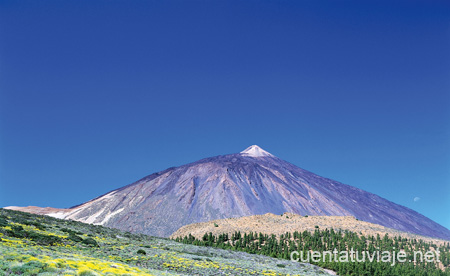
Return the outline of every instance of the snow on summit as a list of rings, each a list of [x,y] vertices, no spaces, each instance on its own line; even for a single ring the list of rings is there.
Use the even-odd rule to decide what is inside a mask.
[[[256,145],[252,145],[240,153],[243,155],[253,157],[264,157],[268,156],[273,157],[273,155]]]

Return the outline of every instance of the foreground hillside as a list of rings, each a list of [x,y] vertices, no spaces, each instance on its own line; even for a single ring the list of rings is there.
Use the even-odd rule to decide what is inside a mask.
[[[269,214],[251,216],[238,218],[231,218],[187,225],[182,227],[172,234],[171,238],[183,237],[191,235],[200,240],[206,232],[215,235],[226,233],[230,235],[235,232],[248,233],[252,232],[278,236],[287,232],[292,232],[297,231],[301,232],[305,231],[314,232],[317,228],[322,229],[330,229],[356,232],[366,236],[374,236],[378,235],[383,236],[387,234],[392,237],[397,236],[409,239],[420,239],[424,241],[433,243],[439,246],[443,245],[447,241],[434,238],[426,237],[389,228],[380,225],[358,220],[354,217],[348,216],[303,216],[291,213],[286,213],[282,215]]]
[[[0,209],[0,275],[161,275],[328,275],[324,270],[316,266],[275,259],[269,257],[213,248],[207,248],[184,244],[169,240],[142,235],[136,235],[109,228],[15,211]]]

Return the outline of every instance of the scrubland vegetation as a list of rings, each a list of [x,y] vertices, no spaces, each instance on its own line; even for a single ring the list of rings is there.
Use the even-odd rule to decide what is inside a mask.
[[[149,236],[133,234],[109,228],[15,211],[0,209],[0,275],[76,275],[82,276],[105,275],[268,275],[276,276],[295,275],[327,275],[321,268],[308,264],[303,264],[235,251],[201,247]]]

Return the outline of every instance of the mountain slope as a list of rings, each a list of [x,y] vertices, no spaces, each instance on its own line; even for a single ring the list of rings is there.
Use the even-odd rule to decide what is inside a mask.
[[[212,157],[150,175],[134,183],[111,192],[73,208],[49,213],[49,215],[113,227],[128,231],[167,237],[183,225],[217,219],[274,213],[278,215],[287,212],[303,215],[328,216],[353,216],[361,220],[416,234],[450,240],[450,231],[415,211],[391,202],[378,196],[350,186],[311,173],[280,159],[256,146],[252,146],[240,153]]]

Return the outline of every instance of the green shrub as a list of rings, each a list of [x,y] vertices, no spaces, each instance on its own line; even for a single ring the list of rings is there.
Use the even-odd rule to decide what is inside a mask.
[[[216,227],[220,226],[216,223],[214,223],[214,226]]]
[[[29,238],[37,243],[37,244],[45,246],[49,245],[53,245],[59,243],[63,243],[62,238],[56,236],[40,234],[40,233],[33,232],[29,231],[31,232],[25,232],[26,237]]]
[[[284,268],[286,266],[283,264],[277,264],[277,267]]]
[[[84,270],[78,273],[80,274],[77,275],[82,276],[97,276],[99,275],[95,272],[90,270]]]
[[[83,235],[83,233],[81,233],[81,232],[66,228],[62,228],[61,231],[69,234],[70,236],[70,234],[75,235]]]
[[[81,242],[87,245],[90,245],[95,247],[99,247],[98,243],[92,238],[89,238],[91,237],[85,239]]]
[[[76,242],[82,242],[83,240],[82,238],[75,234],[71,233],[70,232],[68,239],[73,241]]]
[[[42,230],[46,229],[46,227],[39,222],[35,221],[31,221],[25,220],[27,221],[22,221],[22,224],[32,226],[34,226],[39,229]]]
[[[22,274],[35,275],[41,272],[44,272],[45,270],[48,266],[47,264],[39,262],[40,261],[30,261],[20,266],[16,266],[11,269],[11,271],[15,274]]]
[[[18,238],[21,239],[25,237],[24,233],[22,233],[24,232],[18,229],[20,228],[14,227],[13,226],[11,230],[6,230],[6,235],[12,237]]]
[[[5,218],[1,217],[0,218],[0,227],[4,227],[8,225],[8,222]]]
[[[17,226],[15,225],[11,227],[13,231],[22,231],[25,229],[20,225]]]
[[[44,225],[38,222],[34,222],[31,224],[40,230],[45,230],[47,227]]]
[[[51,235],[47,235],[38,233],[33,231],[28,231],[24,230],[22,226],[18,225],[20,226],[13,226],[12,225],[11,230],[7,230],[5,231],[7,236],[13,237],[21,239],[26,238],[28,238],[36,242],[37,244],[46,246],[49,245],[53,245],[57,243],[62,243],[62,239],[59,237]]]
[[[140,249],[137,251],[137,255],[138,254],[146,255],[146,251],[142,250],[144,249]]]

